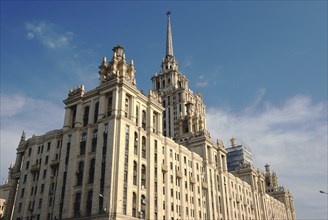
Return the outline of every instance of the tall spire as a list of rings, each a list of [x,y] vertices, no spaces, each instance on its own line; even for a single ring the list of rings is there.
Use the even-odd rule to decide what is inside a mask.
[[[167,30],[166,47],[166,57],[169,56],[173,56],[173,49],[172,34],[170,20],[170,16],[171,12],[169,10],[166,14],[168,18],[167,26]]]

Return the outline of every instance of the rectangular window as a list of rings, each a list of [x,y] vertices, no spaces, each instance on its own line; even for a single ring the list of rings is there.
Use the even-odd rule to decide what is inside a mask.
[[[98,120],[98,115],[99,107],[99,103],[98,101],[95,105],[94,114],[94,122],[95,124]]]
[[[44,191],[44,184],[41,185],[40,193],[43,193]]]
[[[41,209],[42,205],[42,199],[43,198],[39,199],[39,203],[38,208]]]
[[[94,182],[95,163],[95,159],[92,159],[90,163],[89,172],[89,181],[87,182],[92,183]]]
[[[112,106],[113,98],[112,93],[109,93],[108,96],[107,111],[107,116],[111,116],[112,114]]]
[[[25,193],[25,189],[23,188],[22,187],[20,198],[24,198],[23,197]]]

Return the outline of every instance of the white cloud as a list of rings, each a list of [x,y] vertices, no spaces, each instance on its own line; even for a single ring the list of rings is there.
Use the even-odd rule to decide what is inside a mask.
[[[0,172],[1,180],[0,185],[6,177],[7,179],[7,169],[11,162],[15,162],[16,151],[23,129],[26,133],[28,138],[34,134],[37,135],[41,135],[48,131],[63,128],[64,108],[49,101],[37,99],[15,94],[16,95],[1,95],[1,126],[0,131],[1,139],[0,137],[1,149],[0,159],[1,167]]]
[[[73,32],[68,32],[62,33],[57,30],[58,28],[53,24],[46,22],[42,21],[44,22],[28,22],[24,25],[27,31],[27,39],[30,40],[35,39],[39,40],[42,44],[51,49],[62,48],[69,47],[73,36]]]
[[[251,148],[255,165],[263,171],[265,163],[271,164],[271,168],[277,172],[281,185],[285,185],[294,195],[298,219],[315,219],[325,218],[325,212],[327,203],[318,192],[320,189],[327,190],[327,173],[328,169],[327,154],[327,102],[322,102],[314,103],[309,97],[301,96],[296,96],[288,99],[283,103],[279,105],[274,105],[268,102],[264,104],[264,108],[260,108],[260,103],[266,90],[260,90],[255,102],[247,108],[241,110],[237,113],[228,109],[214,108],[209,108],[207,116],[208,128],[214,138],[223,139],[227,148],[230,144],[229,140],[233,135],[240,139],[238,140]],[[307,205],[312,202],[312,206]]]
[[[183,64],[184,67],[191,67],[192,65],[192,57],[185,57]]]
[[[198,78],[197,82],[196,83],[196,87],[206,87],[208,84],[208,80],[205,79],[204,75],[200,75]]]

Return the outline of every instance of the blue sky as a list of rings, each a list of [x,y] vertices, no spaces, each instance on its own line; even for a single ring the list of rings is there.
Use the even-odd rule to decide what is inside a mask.
[[[207,126],[214,139],[219,138],[228,146],[232,135],[252,149],[255,165],[263,170],[266,162],[277,172],[280,184],[286,186],[294,195],[298,219],[327,219],[327,198],[317,191],[328,190],[327,133],[327,1],[186,1],[174,2],[126,1],[122,2],[88,1],[63,1],[45,2],[1,1],[1,183],[6,178],[8,165],[15,160],[15,152],[22,130],[26,131],[28,137],[42,134],[49,130],[61,128],[63,124],[64,106],[62,102],[66,97],[69,90],[84,83],[87,91],[98,85],[98,67],[104,55],[111,59],[113,47],[118,44],[124,46],[127,60],[134,59],[138,88],[147,91],[151,88],[151,76],[160,70],[161,61],[165,54],[166,20],[165,11],[171,10],[174,54],[179,63],[179,70],[189,79],[191,90],[202,92],[207,109]]]

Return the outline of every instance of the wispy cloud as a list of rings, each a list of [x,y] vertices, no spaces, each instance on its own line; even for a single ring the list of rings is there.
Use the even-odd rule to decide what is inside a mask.
[[[20,139],[21,132],[24,130],[27,132],[27,136],[30,137],[34,134],[36,135],[40,135],[50,130],[63,128],[64,108],[49,101],[31,98],[23,95],[13,94],[15,95],[4,95],[2,94],[0,98],[1,102],[0,106],[1,118],[0,138],[1,148],[0,160],[1,166],[0,172],[1,180],[0,185],[7,176],[7,169],[11,162],[15,162],[16,149]]]
[[[204,75],[200,75],[198,78],[197,82],[196,83],[196,87],[206,87],[208,85],[208,81],[205,77]]]
[[[318,192],[320,189],[327,190],[327,155],[327,102],[319,102],[315,103],[311,98],[304,96],[297,96],[287,99],[284,103],[277,105],[267,102],[263,102],[265,90],[260,90],[254,102],[248,108],[242,109],[238,112],[233,112],[228,109],[212,108],[208,109],[207,120],[209,129],[214,137],[223,140],[227,147],[229,144],[229,139],[233,136],[239,137],[239,142],[242,142],[251,148],[253,155],[253,159],[257,167],[262,169],[265,163],[270,163],[280,178],[279,183],[289,188],[294,195],[295,199],[297,214],[301,219],[323,219],[326,217],[323,210],[327,210],[327,201]],[[316,203],[315,207],[308,206],[308,203]]]
[[[73,37],[74,33],[69,31],[67,32],[61,32],[57,29],[59,29],[56,25],[44,21],[40,22],[28,22],[25,24],[26,32],[27,30],[26,37],[29,40],[38,39],[42,44],[48,48],[52,49],[61,48],[65,48],[70,47],[71,42]]]
[[[191,67],[192,65],[192,57],[188,57],[190,56],[186,57],[185,57],[183,61],[183,66],[186,67]]]

